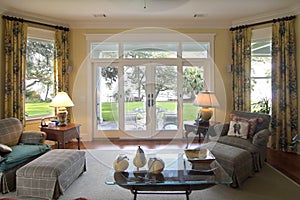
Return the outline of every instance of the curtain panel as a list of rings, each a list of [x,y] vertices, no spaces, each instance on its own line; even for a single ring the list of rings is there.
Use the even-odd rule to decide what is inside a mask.
[[[54,56],[54,92],[56,95],[58,91],[59,92],[63,91],[69,94],[69,88],[70,90],[69,81],[69,75],[68,71],[69,61],[69,31],[63,30],[56,30],[55,35]],[[72,116],[69,113],[68,118],[67,121],[69,122],[71,121],[70,116]],[[67,107],[68,111],[70,113],[70,109],[68,108]]]
[[[69,92],[69,77],[67,71],[69,63],[69,32],[67,31],[60,30],[56,30],[55,35],[54,57],[54,68],[55,84],[54,86],[55,94],[58,92],[63,91],[67,93]]]
[[[13,117],[20,119],[25,125],[25,98],[26,88],[25,84],[26,64],[26,55],[27,33],[27,24],[22,22],[9,20],[10,19],[4,19],[4,56],[5,64],[4,68],[5,78],[4,82],[5,86],[4,91],[4,118]]]
[[[272,24],[272,127],[274,136],[271,141],[273,148],[284,151],[294,151],[289,146],[291,139],[297,134],[298,126],[297,128],[298,118],[297,91],[296,51],[295,30],[295,19],[290,20],[282,20]]]
[[[251,87],[250,89],[251,84],[250,80],[251,64],[251,29],[246,27],[232,31],[232,62],[233,84],[233,109],[236,110],[246,111],[250,111],[251,107],[251,101],[250,97],[251,93]]]

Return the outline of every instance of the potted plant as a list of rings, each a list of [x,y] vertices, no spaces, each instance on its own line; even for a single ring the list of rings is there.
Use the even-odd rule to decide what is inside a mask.
[[[255,103],[250,104],[252,105],[252,108],[253,112],[257,112],[261,113],[270,114],[271,107],[270,104],[269,99],[266,97],[263,98],[259,101]]]

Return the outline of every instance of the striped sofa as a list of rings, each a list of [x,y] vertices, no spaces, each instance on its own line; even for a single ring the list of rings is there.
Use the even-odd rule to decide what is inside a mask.
[[[5,193],[15,190],[16,184],[16,171],[21,167],[36,158],[43,154],[52,148],[44,143],[46,137],[46,133],[38,131],[23,131],[23,125],[17,118],[13,118],[0,119],[0,192]]]

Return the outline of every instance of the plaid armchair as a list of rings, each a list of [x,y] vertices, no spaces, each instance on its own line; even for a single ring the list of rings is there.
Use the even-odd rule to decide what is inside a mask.
[[[16,171],[21,167],[51,149],[52,148],[44,143],[46,136],[46,132],[36,131],[23,131],[23,126],[19,119],[13,118],[0,119],[0,184],[0,190],[2,193],[6,193],[15,189],[16,181]]]

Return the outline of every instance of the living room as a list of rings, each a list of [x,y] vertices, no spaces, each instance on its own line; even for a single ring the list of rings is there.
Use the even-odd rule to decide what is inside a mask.
[[[41,28],[45,24],[69,28],[69,39],[70,51],[67,69],[69,81],[68,93],[75,105],[69,110],[69,116],[72,122],[80,124],[80,138],[83,143],[97,142],[101,144],[104,140],[132,142],[143,140],[147,141],[184,140],[184,123],[193,122],[200,107],[192,107],[194,118],[185,120],[185,103],[183,98],[178,100],[177,114],[179,121],[176,129],[166,130],[162,128],[158,131],[154,130],[159,124],[150,123],[157,113],[148,107],[145,112],[138,112],[138,127],[124,124],[126,120],[125,114],[130,114],[126,109],[127,99],[119,97],[119,110],[113,124],[108,128],[102,124],[104,115],[97,106],[102,100],[96,96],[105,94],[106,101],[113,101],[113,95],[108,95],[108,90],[98,92],[98,68],[108,65],[113,66],[132,66],[145,66],[145,74],[149,75],[150,84],[144,85],[151,94],[156,93],[152,83],[156,80],[152,66],[157,63],[161,66],[176,67],[180,66],[177,72],[178,82],[169,88],[177,88],[160,96],[162,100],[167,94],[169,99],[174,98],[174,90],[177,98],[184,89],[177,86],[185,82],[180,69],[195,63],[212,67],[205,72],[205,88],[215,93],[219,103],[219,107],[213,109],[212,121],[223,122],[228,122],[230,118],[230,113],[233,109],[233,89],[232,32],[229,28],[235,28],[239,26],[267,22],[252,27],[256,29],[266,29],[272,26],[271,20],[295,15],[296,49],[300,49],[300,38],[299,1],[293,0],[283,2],[276,0],[271,3],[256,1],[248,5],[247,1],[241,3],[236,1],[223,5],[221,1],[217,1],[213,4],[200,2],[195,0],[185,1],[164,1],[160,3],[155,0],[139,0],[133,1],[115,2],[101,1],[86,1],[83,6],[80,1],[75,1],[73,6],[62,1],[65,5],[59,4],[60,1],[43,2],[27,1],[28,5],[17,1],[13,3],[6,1],[1,2],[1,15],[25,19],[32,22],[33,27]],[[104,60],[94,58],[91,50],[94,45],[111,50],[116,43],[126,46],[125,42],[129,42],[128,51],[133,48],[131,44],[144,43],[148,49],[154,48],[149,43],[157,43],[163,49],[179,52],[179,55],[183,55],[185,46],[179,46],[183,44],[202,42],[209,44],[209,48],[206,49],[210,59],[204,60],[188,59],[172,58],[140,60],[135,60],[115,58]],[[39,130],[41,118],[33,120],[26,120],[25,130]],[[4,74],[4,67],[0,68],[1,81],[1,90],[0,96],[4,97],[5,91]],[[5,118],[4,98],[0,98],[1,119]],[[226,13],[235,15],[216,17],[212,17],[223,10],[229,10],[235,8]],[[119,85],[118,92],[125,95],[126,85]],[[4,50],[0,49],[1,67],[4,65]],[[5,25],[1,19],[1,38],[3,38]],[[149,97],[145,94],[145,98],[140,98],[146,105]],[[183,9],[192,9],[183,13],[181,18],[179,13]],[[114,49],[114,52],[122,52],[122,49]],[[299,81],[297,80],[297,92],[299,92]],[[300,154],[300,148],[294,152]],[[105,46],[100,44],[109,44],[113,46]],[[142,121],[144,115],[149,117]],[[2,39],[0,43],[2,47],[4,43]],[[300,61],[296,59],[296,67]],[[164,100],[156,103],[164,104]],[[168,47],[161,45],[168,43]],[[183,113],[179,110],[183,106]],[[300,73],[297,69],[297,78]],[[33,22],[40,22],[40,25],[36,24]],[[119,82],[124,78],[120,77]],[[177,49],[173,46],[181,47]],[[122,74],[122,70],[117,73]],[[150,104],[152,99],[150,94]],[[298,105],[300,101],[297,97]],[[209,7],[205,8],[206,3]]]

